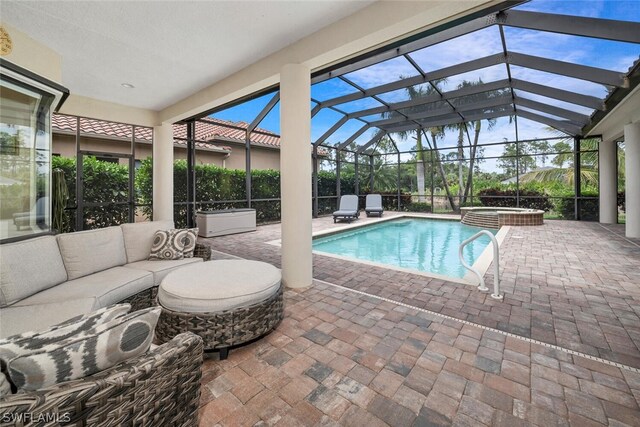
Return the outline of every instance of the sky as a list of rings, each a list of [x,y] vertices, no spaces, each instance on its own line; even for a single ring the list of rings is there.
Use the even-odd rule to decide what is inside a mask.
[[[623,73],[640,57],[640,45],[508,27],[504,27],[507,49],[511,51],[611,70]],[[498,26],[493,26],[411,53],[411,57],[426,73],[459,63],[503,52]],[[515,9],[522,10],[640,22],[640,0],[534,0]],[[362,87],[369,88],[419,74],[405,58],[399,57],[344,75],[350,80]],[[602,85],[512,65],[511,69],[512,77],[574,92],[604,98],[608,89]],[[476,81],[480,78],[485,83],[508,78],[504,63],[448,78],[438,86],[443,91],[455,90],[462,81]],[[251,122],[274,95],[269,94],[211,115],[224,120]],[[489,131],[485,120],[480,137],[480,144],[516,140],[515,122],[499,117]],[[311,89],[312,98],[320,101],[358,91],[345,82],[336,78],[313,85]],[[323,108],[312,120],[312,142],[316,140],[343,116],[339,113]],[[520,140],[555,136],[546,126],[520,117],[518,121],[518,136]],[[516,90],[516,96],[553,105],[588,115],[592,113],[591,109]],[[362,122],[349,120],[326,141],[332,146],[349,137],[362,126]],[[346,112],[351,112],[383,105],[376,101],[368,98],[335,106]],[[258,126],[279,134],[279,103]],[[409,99],[405,89],[379,95],[383,101],[392,103]],[[449,132],[438,146],[449,147],[455,146],[457,134]],[[410,149],[416,144],[413,139],[402,140],[394,137],[401,151]],[[503,147],[486,147],[484,156],[500,155]],[[355,141],[363,145],[372,137],[374,130],[369,130]],[[364,120],[379,120],[382,116],[366,116]]]

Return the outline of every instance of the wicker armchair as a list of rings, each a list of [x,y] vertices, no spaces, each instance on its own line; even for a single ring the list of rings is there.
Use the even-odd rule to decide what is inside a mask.
[[[190,333],[184,333],[177,336],[169,342],[135,359],[123,363],[111,369],[83,379],[67,382],[39,391],[13,395],[5,399],[0,399],[0,424],[11,426],[57,426],[61,425],[101,427],[132,426],[197,426],[203,351],[202,338]]]
[[[131,312],[135,311],[155,305],[157,305],[156,300],[156,296],[159,288],[156,286],[142,291],[119,302],[122,303],[129,303],[132,307]],[[202,258],[205,262],[211,260],[211,247],[197,243],[194,253],[194,257]]]

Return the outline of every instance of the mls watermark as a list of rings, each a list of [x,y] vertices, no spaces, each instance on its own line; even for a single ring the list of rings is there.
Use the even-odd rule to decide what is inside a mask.
[[[71,421],[71,415],[68,413],[44,413],[27,412],[23,413],[12,413],[0,414],[0,423],[31,423],[35,422],[40,423],[49,423],[53,422],[58,423]]]

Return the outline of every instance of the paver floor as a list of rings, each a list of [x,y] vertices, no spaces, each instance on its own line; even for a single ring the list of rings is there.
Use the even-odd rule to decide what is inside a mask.
[[[274,333],[262,340],[232,352],[227,361],[207,360],[204,366],[201,425],[393,425],[541,425],[640,425],[640,265],[640,247],[598,224],[548,221],[543,227],[512,227],[501,247],[504,302],[495,301],[470,286],[314,254],[314,285],[305,290],[285,292],[286,317]],[[215,250],[215,258],[234,256],[280,264],[280,247],[266,243],[280,237],[280,224],[259,227],[258,232],[203,240]],[[334,227],[331,218],[314,219],[314,231]],[[376,220],[361,218],[360,223]]]

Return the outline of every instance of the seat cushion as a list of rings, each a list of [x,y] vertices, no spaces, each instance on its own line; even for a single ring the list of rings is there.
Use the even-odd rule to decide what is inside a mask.
[[[122,229],[118,226],[101,229],[62,234],[57,236],[59,247],[69,280],[75,279],[116,266],[120,266],[126,264],[126,257]]]
[[[89,314],[96,306],[96,298],[92,297],[87,298],[69,299],[53,302],[46,302],[39,304],[24,305],[7,307],[0,309],[0,338],[4,339],[17,334],[21,334],[30,331],[44,330],[54,325],[61,323],[79,315]]]
[[[202,258],[186,258],[179,260],[147,260],[130,263],[125,265],[125,267],[147,271],[153,273],[154,283],[157,287],[168,273],[178,268],[203,261]]]
[[[264,262],[243,260],[219,260],[196,264],[175,270],[167,275],[161,283],[158,294],[158,301],[161,306],[170,310],[179,312],[198,313],[218,312],[246,306],[263,301],[277,292],[280,286],[281,276],[280,270],[273,266]]]
[[[353,210],[353,211],[344,210],[341,210],[333,212],[333,216],[355,216],[357,212],[358,211]]]
[[[174,225],[173,221],[151,221],[149,222],[129,223],[120,225],[122,230],[128,263],[145,260],[149,258],[154,236],[157,230],[164,230],[173,229]]]
[[[115,267],[77,279],[68,281],[20,301],[14,305],[24,305],[39,304],[58,301],[63,301],[70,298],[81,298],[94,297],[97,301],[96,307],[101,308],[119,302],[144,290],[154,287],[153,274],[147,271],[123,267]]]
[[[5,307],[25,298],[59,284],[67,280],[67,275],[55,236],[44,236],[18,242],[1,245],[0,251],[0,307]]]

